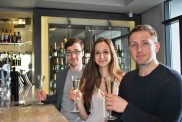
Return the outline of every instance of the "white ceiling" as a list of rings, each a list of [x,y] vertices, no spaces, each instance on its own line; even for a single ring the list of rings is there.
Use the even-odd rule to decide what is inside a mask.
[[[159,4],[163,2],[165,0],[0,0],[0,8],[3,9],[32,9],[35,7],[49,8],[64,9],[78,10],[93,11],[107,12],[122,13],[128,13],[129,11],[133,11],[134,14],[139,14]]]

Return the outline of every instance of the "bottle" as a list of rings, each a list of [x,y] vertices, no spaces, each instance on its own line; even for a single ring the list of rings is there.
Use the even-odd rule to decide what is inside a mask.
[[[5,64],[10,64],[11,60],[10,57],[9,52],[7,52],[6,59],[5,63],[6,62]]]
[[[56,43],[54,43],[53,52],[53,57],[57,57],[58,55],[57,54],[57,50]]]
[[[1,55],[2,59],[2,63],[5,64],[6,62],[5,63],[6,59],[6,52],[4,51]]]
[[[17,39],[17,43],[21,43],[21,37],[20,32],[18,32]]]
[[[17,66],[21,66],[21,56],[19,51],[17,59]]]
[[[14,101],[16,101],[14,102],[19,101],[19,81],[18,83],[19,78],[19,74],[15,69],[15,67],[13,67],[13,72],[12,70],[10,74],[11,76],[11,99],[12,103]]]
[[[59,61],[58,57],[56,58],[54,58],[53,67],[53,69],[54,73],[59,71]]]
[[[115,48],[115,52],[117,56],[118,57],[119,57],[118,52],[117,45],[115,43],[114,50]]]
[[[12,42],[15,43],[17,42],[16,37],[16,32],[14,32],[14,34],[12,38]]]
[[[12,35],[12,31],[10,29],[10,32],[8,36],[8,42],[11,43],[12,43],[13,36]]]
[[[53,79],[51,76],[51,80],[49,84],[50,84],[49,89],[50,87],[50,95],[53,95],[55,93],[56,87],[56,74],[53,74]]]
[[[3,65],[2,58],[1,54],[2,54],[0,51],[0,67],[4,66]]]
[[[53,94],[55,94],[56,90],[56,74],[54,74],[53,77],[53,84],[54,82],[53,89]]]
[[[6,30],[4,36],[4,42],[7,43],[8,41],[8,30]]]
[[[2,43],[1,40],[1,31],[0,34],[0,43]]]
[[[53,89],[54,87],[54,92],[55,94],[56,86],[56,75],[55,73],[53,77],[54,82]]]
[[[4,29],[2,27],[1,38],[1,43],[4,43]]]
[[[58,72],[60,68],[59,65],[59,61],[58,56],[55,60],[55,65],[54,63],[55,67],[55,71]]]
[[[60,58],[65,56],[65,51],[63,42],[61,42],[60,45],[59,56]]]
[[[13,66],[17,66],[17,60],[16,55],[14,55],[12,63]]]

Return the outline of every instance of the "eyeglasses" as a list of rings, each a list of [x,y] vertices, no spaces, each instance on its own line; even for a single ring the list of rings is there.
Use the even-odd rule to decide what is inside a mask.
[[[82,51],[83,50],[79,51],[72,51],[74,52],[70,51],[66,51],[66,56],[70,56],[74,54],[77,55],[79,55]]]

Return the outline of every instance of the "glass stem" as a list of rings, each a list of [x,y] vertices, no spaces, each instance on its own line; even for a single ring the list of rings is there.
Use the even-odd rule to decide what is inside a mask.
[[[112,115],[111,116],[112,111],[110,110],[109,110],[109,119]]]

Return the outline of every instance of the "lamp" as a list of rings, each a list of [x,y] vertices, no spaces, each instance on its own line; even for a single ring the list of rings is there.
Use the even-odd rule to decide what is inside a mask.
[[[131,11],[129,11],[129,17],[133,17],[133,12]]]
[[[109,29],[113,28],[110,26],[112,26],[110,20],[108,20]]]
[[[68,28],[70,32],[70,37],[68,38],[71,38],[71,22],[69,18],[68,19]]]

